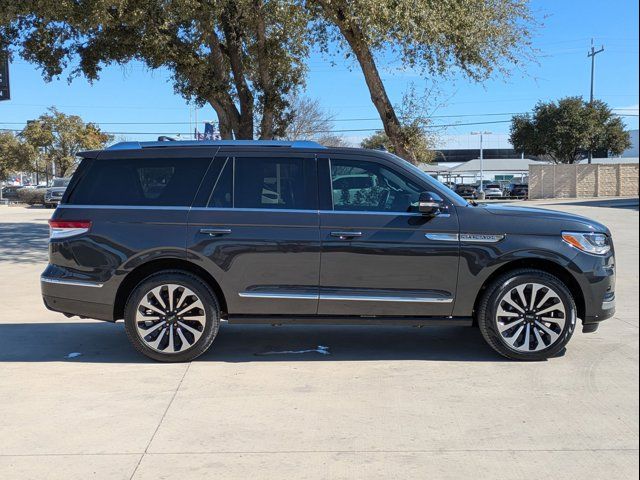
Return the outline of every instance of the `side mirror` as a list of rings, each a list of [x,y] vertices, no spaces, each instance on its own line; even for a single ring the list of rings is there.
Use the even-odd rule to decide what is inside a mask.
[[[420,194],[418,204],[418,210],[421,214],[430,216],[434,216],[438,214],[445,206],[444,202],[442,198],[436,194],[429,192],[424,192]]]

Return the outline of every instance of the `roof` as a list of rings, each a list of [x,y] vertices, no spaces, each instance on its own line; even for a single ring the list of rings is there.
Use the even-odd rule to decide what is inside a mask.
[[[433,164],[422,163],[418,165],[418,169],[419,168],[425,172],[429,173],[433,173],[446,172],[450,171],[450,168],[443,165]]]
[[[188,141],[166,140],[165,141],[145,142],[122,142],[111,145],[105,150],[125,150],[149,148],[184,147],[221,147],[226,146],[267,147],[298,148],[312,148],[316,149],[320,148],[324,149],[325,147],[317,142],[307,141],[287,141],[265,140],[232,140]]]
[[[511,158],[509,159],[484,159],[482,170],[486,172],[497,171],[515,172],[528,171],[530,164],[546,164],[550,162],[543,162],[534,160],[518,158]],[[474,159],[461,164],[448,170],[450,173],[474,172],[480,172],[480,159]]]

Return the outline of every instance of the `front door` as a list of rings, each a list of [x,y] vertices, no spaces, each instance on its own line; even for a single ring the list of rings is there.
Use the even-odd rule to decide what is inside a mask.
[[[219,152],[214,161],[205,184],[212,185],[204,194],[198,193],[198,203],[189,213],[187,250],[191,260],[201,265],[218,281],[226,299],[229,315],[308,315],[317,313],[320,252],[316,162],[313,155],[268,154],[245,152],[238,154],[226,154]]]
[[[459,256],[458,223],[455,209],[450,204],[437,216],[428,217],[417,212],[418,200],[421,192],[436,193],[431,182],[382,159],[366,159],[345,156],[320,159],[319,177],[322,206],[320,214],[321,256],[319,300],[318,313],[324,315],[407,316],[451,316],[455,296]]]

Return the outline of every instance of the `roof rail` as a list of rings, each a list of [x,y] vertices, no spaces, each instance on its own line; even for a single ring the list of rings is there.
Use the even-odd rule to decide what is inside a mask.
[[[122,142],[114,144],[108,147],[107,150],[122,150],[152,148],[181,147],[179,146],[192,147],[223,147],[227,146],[262,147],[266,147],[323,149],[328,148],[318,143],[311,141],[291,141],[269,140],[231,140],[179,141],[134,142]]]

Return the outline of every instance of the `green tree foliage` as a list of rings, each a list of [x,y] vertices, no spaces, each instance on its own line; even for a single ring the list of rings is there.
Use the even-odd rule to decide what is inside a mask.
[[[3,133],[0,137],[0,169],[7,173],[16,171],[31,172],[37,172],[44,175],[54,174],[59,177],[64,177],[70,175],[76,167],[78,151],[103,148],[113,137],[104,133],[96,125],[89,123],[84,123],[80,117],[73,115],[67,115],[51,107],[48,112],[27,125],[17,136],[10,133]]]
[[[0,132],[0,180],[5,180],[12,173],[31,170],[32,160],[36,154],[35,149],[30,145],[22,141],[10,132]]]
[[[315,6],[314,14],[319,26],[317,37],[327,52],[334,40],[344,47],[347,57],[353,55],[361,68],[373,102],[383,123],[384,131],[396,154],[414,163],[418,162],[419,153],[412,150],[416,144],[415,129],[403,125],[388,97],[375,58],[395,56],[400,60],[402,67],[416,70],[426,78],[461,72],[474,81],[483,81],[496,73],[507,74],[512,66],[531,58],[530,29],[535,24],[526,0],[314,0],[306,3]]]
[[[396,107],[399,119],[400,127],[405,143],[411,154],[409,159],[413,164],[430,163],[435,159],[434,145],[437,137],[430,128],[431,124],[429,112],[431,91],[421,96],[417,95],[415,88],[412,84],[403,96],[402,103]],[[375,149],[383,148],[395,154],[400,155],[395,145],[384,131],[380,130],[361,141],[361,147]]]
[[[580,97],[567,97],[555,102],[538,102],[532,114],[513,116],[511,128],[511,142],[516,150],[550,159],[557,163],[574,163],[584,157],[585,152],[604,149],[614,155],[619,155],[631,145],[629,133],[625,131],[623,123],[620,118],[614,115],[606,103],[595,100],[591,106]]]
[[[186,98],[201,104],[208,103],[216,110],[222,138],[252,138],[257,131],[261,139],[283,136],[287,122],[287,97],[304,83],[307,56],[313,45],[326,52],[339,44],[347,57],[355,58],[362,71],[373,102],[383,123],[384,130],[397,154],[415,163],[419,160],[410,146],[416,143],[408,129],[403,127],[389,99],[377,65],[378,58],[398,57],[402,66],[432,77],[459,72],[476,81],[482,81],[496,72],[504,73],[530,56],[529,42],[532,19],[527,0],[76,0],[44,1],[40,0],[0,0],[0,47],[6,47],[41,67],[45,78],[57,77],[73,64],[71,76],[83,75],[95,81],[105,65],[136,60],[153,69],[164,67],[172,71],[175,90]]]
[[[140,61],[151,69],[166,68],[172,72],[175,90],[185,98],[200,104],[209,103],[217,113],[222,138],[253,138],[255,131],[262,138],[271,138],[283,130],[287,95],[304,81],[305,68],[303,60],[307,55],[309,42],[305,40],[307,21],[302,8],[293,0],[270,1],[263,0],[86,0],[49,2],[34,0],[0,0],[0,47],[12,46],[23,58],[40,66],[46,79],[59,76],[72,64],[70,79],[81,74],[90,80],[98,80],[102,67],[114,63],[124,64],[133,60]],[[253,125],[257,117],[259,126]]]

